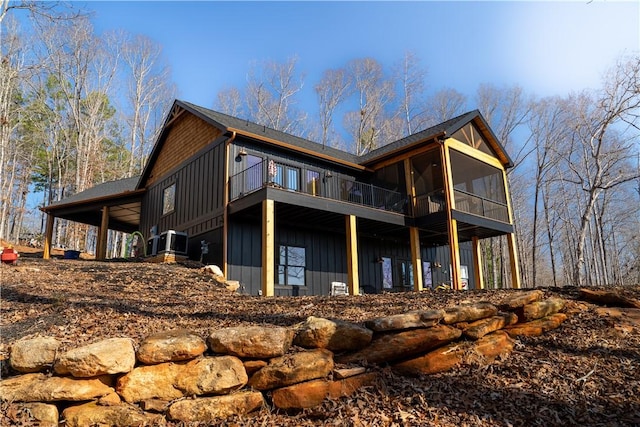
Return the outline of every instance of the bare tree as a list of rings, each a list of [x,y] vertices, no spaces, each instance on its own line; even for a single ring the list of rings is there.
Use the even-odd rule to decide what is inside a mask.
[[[594,98],[586,93],[572,98],[575,108],[574,134],[569,147],[563,154],[563,163],[569,173],[565,180],[581,189],[585,196],[581,210],[573,275],[574,283],[579,286],[585,285],[585,247],[589,228],[596,204],[605,192],[624,184],[638,179],[638,173],[630,162],[637,154],[638,125],[640,102],[640,56],[634,56],[620,61],[607,73],[603,89]]]
[[[541,100],[534,104],[531,116],[528,122],[532,140],[535,150],[535,161],[533,175],[533,214],[531,235],[532,243],[527,251],[531,253],[532,277],[532,285],[537,285],[538,253],[540,249],[539,238],[539,216],[541,200],[544,196],[545,187],[543,184],[547,178],[548,171],[557,164],[558,158],[554,154],[554,146],[564,141],[568,130],[567,125],[566,108],[560,99],[555,98]],[[553,248],[550,248],[550,257],[554,286],[557,286]],[[549,212],[546,212],[546,219],[550,220]],[[546,230],[551,230],[549,222]],[[552,236],[547,235],[550,241]]]
[[[214,103],[214,108],[223,113],[236,117],[245,117],[243,98],[239,88],[232,87],[223,90],[217,94],[216,100]]]
[[[394,89],[392,82],[384,77],[381,64],[372,58],[351,60],[347,68],[354,86],[354,93],[356,97],[356,110],[347,112],[345,116],[345,126],[352,137],[354,144],[354,152],[359,155],[363,154],[381,145],[382,141],[383,128],[389,123],[385,109],[395,97]]]
[[[320,81],[314,88],[318,98],[321,134],[320,140],[323,145],[335,145],[336,140],[331,138],[335,131],[333,127],[333,121],[336,108],[349,96],[352,89],[345,69],[331,69],[325,71]]]
[[[1,25],[10,12],[25,11],[32,16],[40,19],[44,18],[50,21],[58,21],[77,18],[82,15],[78,11],[74,11],[71,5],[66,2],[46,2],[34,0],[23,0],[19,1],[5,0],[0,0],[0,23]]]
[[[276,130],[301,136],[305,133],[301,125],[306,119],[306,115],[295,108],[296,96],[303,87],[303,76],[297,76],[296,71],[297,58],[293,57],[283,64],[267,60],[259,70],[255,65],[248,74],[248,84],[246,93],[248,110],[251,118],[257,123],[262,124]]]
[[[427,120],[424,109],[424,98],[426,74],[426,69],[420,68],[419,59],[414,52],[406,52],[396,70],[401,89],[401,96],[399,102],[399,115],[402,119],[403,123],[402,136],[408,136],[425,127]]]
[[[532,105],[531,100],[527,99],[522,88],[518,86],[500,88],[487,84],[483,84],[477,89],[476,100],[478,108],[492,128],[499,140],[508,152],[512,153],[514,164],[512,171],[530,155],[533,151],[525,141],[513,142],[513,134],[518,128],[526,123]]]
[[[0,238],[4,238],[11,204],[15,175],[18,167],[17,162],[17,150],[15,132],[19,125],[21,111],[22,107],[19,102],[21,81],[25,66],[22,40],[18,37],[17,24],[13,21],[8,23],[8,33],[0,39],[1,56],[0,61]]]
[[[428,98],[426,102],[426,109],[428,120],[428,125],[434,125],[446,121],[463,113],[466,108],[467,101],[467,97],[463,94],[452,88],[448,88],[437,91]]]
[[[175,90],[169,83],[169,68],[161,63],[161,47],[146,37],[138,35],[125,42],[123,50],[123,60],[129,80],[127,94],[128,108],[129,114],[127,118],[129,141],[130,159],[127,175],[132,176],[141,173],[152,145],[160,128],[160,123],[165,107],[174,96]]]

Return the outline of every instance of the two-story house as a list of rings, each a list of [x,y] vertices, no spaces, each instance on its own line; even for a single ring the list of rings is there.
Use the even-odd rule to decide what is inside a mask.
[[[513,163],[479,112],[472,111],[359,156],[185,102],[176,100],[141,176],[100,185],[42,209],[48,214],[45,257],[49,254],[55,216],[98,226],[97,259],[104,258],[106,251],[106,230],[139,231],[148,238],[154,233],[170,230],[187,233],[189,257],[220,266],[228,279],[240,281],[246,293],[267,295],[302,295],[329,294],[334,281],[348,284],[349,293],[418,290],[446,283],[457,289],[483,287],[480,239],[503,235],[508,237],[512,285],[519,288],[519,274],[511,207],[505,171]],[[201,253],[205,242],[209,253]]]

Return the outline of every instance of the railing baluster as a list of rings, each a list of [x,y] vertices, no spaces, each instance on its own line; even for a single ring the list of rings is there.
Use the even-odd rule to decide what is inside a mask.
[[[362,182],[340,178],[323,180],[324,189],[323,196],[332,199],[400,213],[406,213],[405,208],[407,204],[407,196],[402,193]],[[235,200],[264,187],[271,178],[269,168],[269,158],[261,162],[239,172],[229,178],[229,192],[231,201]],[[297,188],[290,188],[296,192],[307,193],[305,185],[298,185]],[[277,161],[276,166],[281,166],[284,171],[288,165]],[[291,167],[299,168],[297,166],[291,165]]]

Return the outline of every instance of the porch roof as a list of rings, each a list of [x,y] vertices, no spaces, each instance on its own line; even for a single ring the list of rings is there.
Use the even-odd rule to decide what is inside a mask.
[[[128,178],[102,183],[83,191],[41,208],[41,210],[53,216],[96,226],[100,226],[103,206],[109,207],[109,228],[114,230],[128,232],[137,231],[140,221],[141,202],[145,189],[135,189],[140,177],[136,176]]]

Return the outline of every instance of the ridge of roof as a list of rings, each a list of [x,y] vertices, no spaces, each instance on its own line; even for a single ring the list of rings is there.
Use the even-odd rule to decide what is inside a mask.
[[[187,101],[177,100],[178,104],[195,112],[199,113],[200,117],[211,122],[218,127],[228,130],[244,130],[255,135],[280,141],[300,147],[319,154],[329,155],[338,159],[357,164],[359,157],[342,150],[281,131],[276,130],[264,125],[258,124],[247,119],[243,119],[193,104]]]
[[[473,110],[450,119],[446,121],[432,126],[423,130],[400,139],[373,150],[359,157],[362,164],[369,163],[374,160],[378,159],[398,150],[408,147],[416,143],[442,135],[449,135],[451,134],[480,114],[478,110]]]

